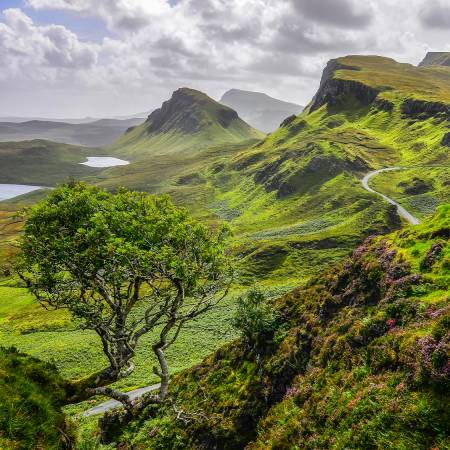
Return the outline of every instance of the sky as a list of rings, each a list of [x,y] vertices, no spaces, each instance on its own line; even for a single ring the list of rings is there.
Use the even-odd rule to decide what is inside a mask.
[[[450,51],[450,0],[102,0],[0,0],[0,116],[43,117],[63,118],[124,116],[154,109],[170,96],[173,90],[185,86],[204,91],[217,100],[228,89],[235,88],[264,92],[274,97],[304,105],[308,103],[316,91],[323,68],[329,59],[350,54],[376,54],[390,57],[402,62],[418,64],[427,51]]]

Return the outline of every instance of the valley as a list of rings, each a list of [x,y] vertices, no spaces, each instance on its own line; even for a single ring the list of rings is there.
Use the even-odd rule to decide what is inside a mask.
[[[53,187],[76,179],[114,192],[120,187],[156,194],[169,194],[177,206],[185,207],[194,218],[214,227],[225,221],[233,232],[229,249],[236,263],[236,279],[225,301],[182,331],[166,355],[175,376],[171,385],[183,409],[195,415],[199,407],[200,390],[205,388],[204,414],[181,429],[168,408],[133,423],[120,438],[124,445],[143,445],[154,426],[162,431],[150,446],[128,448],[262,448],[292,448],[294,440],[309,448],[347,448],[350,441],[344,404],[371,403],[360,414],[366,421],[357,425],[356,442],[363,442],[366,429],[371,427],[369,445],[381,446],[380,422],[391,436],[395,431],[379,411],[388,408],[388,397],[393,395],[404,410],[404,420],[416,425],[412,396],[417,394],[428,408],[427,427],[434,419],[442,431],[446,400],[439,390],[424,384],[415,389],[399,387],[412,370],[413,348],[423,336],[433,336],[433,350],[445,340],[440,333],[448,301],[448,206],[450,195],[449,123],[450,119],[450,68],[426,64],[418,67],[377,56],[349,56],[329,61],[316,94],[304,111],[287,115],[276,130],[266,134],[244,121],[236,111],[195,90],[181,87],[143,122],[128,129],[112,143],[100,147],[63,144],[42,139],[0,143],[0,267],[4,275],[0,285],[0,339],[3,347],[11,347],[54,364],[63,378],[80,380],[104,366],[106,358],[99,350],[99,338],[94,332],[85,330],[64,309],[48,310],[41,307],[12,272],[11,265],[23,224],[20,211],[47,197],[48,190],[34,190],[26,185]],[[238,303],[256,284],[284,320],[268,337],[266,348],[251,347],[230,324]],[[114,388],[128,390],[155,384],[159,377],[147,370],[148,361],[156,361],[150,346],[158,330],[143,339],[133,374],[113,384]],[[388,302],[397,282],[406,282],[400,307]],[[399,440],[405,449],[420,435],[402,429]],[[73,417],[99,401],[91,400],[65,409]],[[333,419],[341,431],[340,447],[330,447]],[[434,245],[440,245],[439,256],[427,267],[421,265]],[[96,418],[86,418],[81,426],[89,435],[95,427]],[[429,441],[439,446],[449,442],[443,431],[443,438],[433,435]],[[377,383],[377,401],[369,403],[371,383]],[[335,420],[321,396],[337,411]],[[308,398],[314,399],[322,412],[316,413]],[[445,369],[438,366],[438,385]],[[400,345],[406,350],[400,356],[396,353]],[[421,281],[408,282],[417,275]]]

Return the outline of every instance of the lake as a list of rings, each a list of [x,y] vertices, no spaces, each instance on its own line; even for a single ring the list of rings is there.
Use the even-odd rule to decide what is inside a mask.
[[[95,157],[87,157],[87,161],[79,164],[85,165],[91,167],[111,167],[124,165],[128,165],[129,161],[124,160],[112,157],[99,157],[93,156]]]
[[[43,188],[40,186],[23,185],[13,184],[0,184],[0,201],[9,199],[31,192]]]

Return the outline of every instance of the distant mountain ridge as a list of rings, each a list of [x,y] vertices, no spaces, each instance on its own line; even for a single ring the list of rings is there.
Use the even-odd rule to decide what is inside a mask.
[[[221,103],[234,109],[250,124],[260,130],[267,133],[273,131],[279,127],[281,122],[287,117],[294,114],[297,115],[302,111],[304,107],[294,103],[287,102],[273,98],[264,93],[235,89],[231,89],[223,94],[220,100]]]
[[[101,119],[86,123],[70,123],[41,120],[32,120],[19,123],[13,122],[0,122],[0,141],[7,142],[41,139],[68,144],[95,147],[109,145],[122,134],[131,126],[135,126],[143,122],[145,118],[132,118],[127,120],[111,119]]]
[[[214,145],[226,143],[237,143],[247,140],[263,138],[263,134],[249,125],[240,118],[237,112],[230,108],[217,102],[204,93],[190,88],[180,88],[173,93],[170,99],[164,102],[161,107],[152,112],[144,123],[136,127],[132,127],[112,145],[111,149],[126,154],[134,154],[142,157],[151,154],[166,154],[178,151],[191,150],[197,150]]]
[[[428,52],[423,60],[419,63],[419,67],[436,66],[436,65],[441,66],[450,66],[450,52]]]

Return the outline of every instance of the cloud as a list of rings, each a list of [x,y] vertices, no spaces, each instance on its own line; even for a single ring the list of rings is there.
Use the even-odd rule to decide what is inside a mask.
[[[48,11],[63,11],[57,17],[64,22],[45,25],[36,23],[20,9],[6,9],[0,17],[0,59],[3,63],[0,75],[0,95],[8,89],[8,98],[12,98],[10,90],[27,88],[31,99],[33,91],[46,92],[52,99],[67,96],[73,109],[73,114],[109,115],[114,111],[118,114],[151,109],[169,96],[171,90],[187,85],[207,92],[217,97],[231,87],[259,90],[305,104],[313,95],[322,71],[328,59],[352,53],[378,53],[412,62],[420,62],[426,49],[438,49],[443,41],[450,42],[450,34],[427,31],[420,25],[419,13],[436,28],[444,20],[446,3],[430,0],[368,0],[364,2],[355,0],[180,0],[176,2],[167,0],[25,0],[29,9]],[[94,18],[103,22],[108,31],[96,44],[82,39],[69,27],[88,18]],[[8,99],[0,108],[16,107]],[[48,105],[40,100],[43,108]]]
[[[450,5],[442,1],[436,0],[429,0],[424,7],[421,12],[421,22],[425,27],[441,29],[450,29]]]
[[[296,10],[307,19],[336,27],[359,29],[365,28],[372,22],[372,12],[370,3],[351,0],[291,0]]]
[[[31,7],[37,9],[51,9],[98,17],[104,20],[109,29],[116,31],[135,31],[147,26],[159,16],[170,11],[170,4],[165,0],[60,0],[27,0],[27,4]]]
[[[75,33],[60,25],[36,26],[30,18],[19,9],[12,8],[3,11],[4,22],[0,24],[0,53],[5,67],[14,72],[13,76],[28,76],[40,78],[45,75],[45,69],[87,69],[93,67],[97,60],[97,49],[95,45],[80,42]]]

